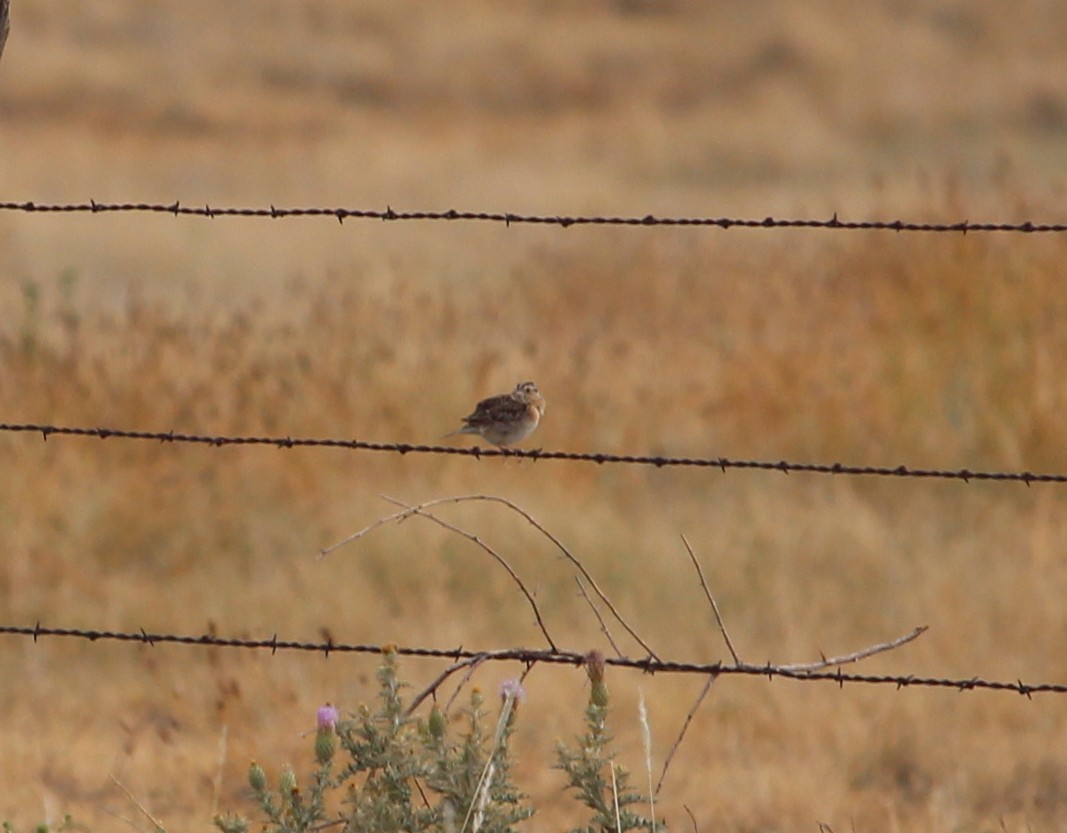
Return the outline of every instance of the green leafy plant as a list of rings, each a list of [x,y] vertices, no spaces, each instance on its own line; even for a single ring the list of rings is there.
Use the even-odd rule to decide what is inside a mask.
[[[592,651],[586,658],[585,666],[591,682],[589,701],[586,710],[586,732],[577,739],[577,747],[572,749],[561,743],[557,747],[558,767],[566,773],[569,787],[581,803],[594,812],[587,826],[573,828],[571,833],[621,833],[632,830],[645,830],[652,833],[665,827],[663,823],[641,815],[634,808],[647,800],[628,787],[629,773],[615,763],[615,755],[609,748],[612,737],[608,731],[609,693],[604,678],[605,665],[603,655]]]
[[[406,708],[401,695],[405,685],[397,675],[395,651],[387,650],[377,674],[378,698],[377,708],[362,705],[350,719],[343,719],[330,704],[319,709],[315,746],[316,765],[306,794],[291,767],[283,767],[276,788],[270,789],[266,772],[257,762],[250,766],[249,780],[254,800],[266,818],[265,833],[300,833],[315,830],[330,822],[327,800],[335,790],[342,795],[339,821],[343,833],[392,833],[396,831],[440,831],[450,833],[508,833],[533,813],[510,777],[509,744],[523,692],[518,681],[508,681],[501,687],[501,712],[492,731],[481,691],[473,688],[465,715],[465,728],[458,738],[449,737],[446,717],[435,705],[426,719],[415,718]],[[215,823],[222,833],[247,833],[250,823],[241,816],[216,817]]]

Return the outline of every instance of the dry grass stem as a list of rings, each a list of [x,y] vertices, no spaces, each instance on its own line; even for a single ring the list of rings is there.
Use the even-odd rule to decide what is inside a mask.
[[[221,793],[225,767],[228,755],[228,725],[225,724],[221,727],[219,735],[217,765],[215,774],[212,783],[212,797],[211,814],[213,818],[218,812],[219,800]]]
[[[108,777],[127,797],[152,824],[155,831],[159,831],[166,833],[166,829],[163,823],[155,817],[139,802],[125,785],[117,779],[113,774]]]
[[[615,830],[620,831],[623,829],[621,823],[621,816],[617,780],[615,763],[611,763],[610,765],[613,804],[615,813]]]
[[[475,791],[476,799],[470,806],[459,833],[464,833],[473,815],[474,821],[472,828],[473,833],[477,833],[480,826],[480,820],[488,801],[490,788],[495,766],[497,753],[500,748],[509,719],[515,704],[515,695],[512,691],[505,696],[494,734],[494,739],[492,747],[482,771]]]
[[[715,599],[706,580],[701,566],[686,536],[682,533],[681,538],[683,542],[699,578],[703,590],[712,608],[717,624],[735,664],[741,665],[741,660],[727,631]]]
[[[648,783],[650,812],[650,818],[652,822],[652,831],[656,830],[655,815],[655,799],[656,795],[652,783],[652,743],[650,723],[643,689],[639,689],[639,701],[638,705],[639,721],[641,726],[643,746],[645,757],[646,774]]]

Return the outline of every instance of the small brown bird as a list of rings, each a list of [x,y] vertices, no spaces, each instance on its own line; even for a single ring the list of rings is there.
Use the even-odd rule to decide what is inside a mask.
[[[545,410],[545,400],[533,381],[520,382],[511,393],[490,397],[479,402],[472,413],[464,418],[464,426],[458,430],[445,435],[447,437],[462,434],[476,435],[499,447],[509,446],[525,439],[536,429]]]

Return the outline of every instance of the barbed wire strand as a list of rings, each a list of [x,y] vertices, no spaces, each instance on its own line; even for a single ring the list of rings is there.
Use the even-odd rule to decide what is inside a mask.
[[[587,654],[561,650],[517,648],[478,651],[459,647],[446,649],[386,644],[353,644],[333,641],[313,642],[280,639],[275,633],[270,639],[254,639],[223,637],[211,634],[189,635],[167,633],[133,632],[88,629],[47,627],[38,623],[33,626],[0,625],[0,634],[32,638],[35,643],[44,638],[78,638],[94,643],[104,641],[139,643],[152,647],[164,644],[256,650],[269,650],[272,656],[281,650],[320,653],[327,658],[332,654],[380,654],[390,651],[402,656],[453,660],[510,661],[531,664],[542,663],[581,666],[586,660]],[[800,681],[830,681],[842,686],[846,683],[894,686],[899,689],[914,687],[949,688],[964,691],[978,690],[1009,691],[1029,697],[1038,693],[1067,694],[1067,684],[1010,682],[975,677],[959,679],[902,675],[845,673],[840,670],[811,671],[798,667],[753,664],[693,663],[642,658],[613,657],[604,660],[607,665],[637,670],[650,674],[659,673],[780,677]]]
[[[1028,486],[1039,483],[1067,483],[1067,474],[986,470],[917,468],[904,465],[891,466],[848,465],[840,463],[813,463],[730,459],[721,456],[709,458],[557,451],[444,446],[420,444],[374,442],[351,439],[202,435],[188,433],[63,426],[35,423],[0,423],[0,432],[41,434],[44,441],[54,436],[76,436],[96,438],[154,441],[163,443],[196,444],[220,448],[228,446],[271,446],[282,449],[302,447],[321,447],[405,454],[437,454],[483,458],[499,457],[615,464],[647,465],[657,467],[686,467],[751,470],[831,475],[958,480],[963,481],[1020,482]]]
[[[771,216],[761,218],[715,217],[601,216],[520,214],[511,212],[463,211],[452,209],[441,211],[396,211],[388,206],[384,210],[313,206],[309,207],[279,207],[187,206],[178,201],[171,203],[122,202],[110,203],[91,200],[86,203],[51,204],[31,201],[0,201],[0,210],[30,213],[82,213],[101,214],[124,213],[148,213],[212,218],[235,217],[278,219],[300,217],[327,217],[342,223],[346,220],[483,222],[502,223],[508,226],[520,224],[549,225],[565,228],[573,226],[713,227],[717,228],[776,229],[878,230],[902,232],[949,233],[1007,232],[1012,233],[1067,233],[1067,223],[1027,222],[975,222],[968,220],[948,222],[922,222],[903,220],[841,220],[836,212],[829,218],[778,218]]]

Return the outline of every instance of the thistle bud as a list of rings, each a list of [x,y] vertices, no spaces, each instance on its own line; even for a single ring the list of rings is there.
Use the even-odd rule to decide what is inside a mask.
[[[428,720],[428,730],[430,735],[436,740],[440,740],[444,737],[447,726],[447,721],[442,711],[434,704],[431,710]]]
[[[336,736],[332,731],[322,730],[320,729],[316,736],[315,745],[315,751],[316,759],[320,765],[327,765],[332,759],[336,750]]]
[[[249,783],[254,792],[261,793],[267,789],[267,780],[265,772],[259,764],[253,761],[250,766],[248,777]]]
[[[286,765],[283,769],[281,776],[280,775],[279,790],[283,796],[291,795],[297,788],[296,776],[290,766]]]
[[[603,654],[599,651],[594,650],[585,655],[584,661],[587,672],[591,682],[590,703],[600,708],[606,708],[609,700],[608,690],[604,681],[605,669],[605,662]]]

